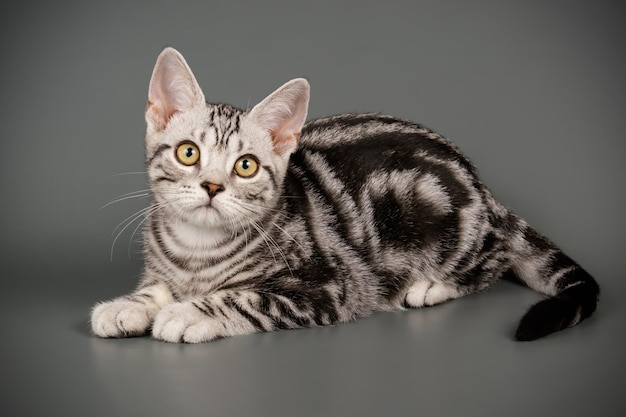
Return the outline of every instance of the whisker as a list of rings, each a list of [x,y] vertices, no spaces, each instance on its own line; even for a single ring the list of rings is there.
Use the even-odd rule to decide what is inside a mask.
[[[182,213],[184,212],[183,208],[179,207],[175,213],[168,219],[166,225],[170,225],[173,221],[180,219],[182,217]],[[184,197],[181,197],[176,200],[177,202],[180,201],[184,200]]]
[[[242,221],[240,219],[239,221],[240,225],[241,225],[245,240],[245,256],[244,261],[247,260],[249,253],[249,246],[248,235],[246,232],[246,228]],[[250,236],[251,234],[251,232],[248,226],[248,230],[250,231]]]
[[[113,254],[115,245],[117,241],[124,231],[137,220],[144,216],[146,216],[152,211],[156,209],[153,205],[140,210],[132,215],[128,217],[124,220],[114,229],[113,233],[114,235],[119,228],[121,230],[116,234],[111,247],[111,262],[113,259]]]
[[[106,204],[99,208],[99,210],[101,210],[113,204],[126,200],[136,198],[142,198],[150,195],[150,190],[146,189],[147,190],[139,190],[124,194],[118,197],[112,201]]]
[[[269,250],[274,260],[274,262],[277,262],[277,260],[273,250],[268,239],[268,236],[266,232],[255,222],[251,221],[250,223],[257,231],[260,234]]]
[[[165,206],[160,206],[162,207],[157,207],[153,210],[149,212],[146,212],[144,218],[140,221],[131,234],[128,246],[128,256],[130,260],[131,254],[131,249],[133,241],[135,235],[139,229],[150,217],[152,215],[159,210],[165,208]]]
[[[272,221],[271,223],[277,228],[284,234],[300,248],[303,252],[305,251],[304,249],[297,240],[281,227],[279,225]]]
[[[111,178],[119,176],[132,175],[147,174],[147,171],[138,171],[136,172],[128,172],[112,174],[106,178]]]
[[[267,207],[261,205],[248,202],[239,201],[237,203],[237,207],[246,209],[250,213],[258,215],[261,212],[267,212],[286,218],[289,216],[280,209]]]
[[[110,256],[112,262],[115,245],[117,241],[126,229],[127,229],[136,221],[144,217],[131,236],[131,242],[129,246],[132,245],[132,237],[144,221],[158,211],[163,209],[170,205],[178,200],[172,200],[168,201],[155,203],[147,207],[141,209],[125,219],[116,227],[112,233],[115,237],[112,243]]]
[[[291,276],[293,277],[293,272],[291,268],[284,252],[280,246],[273,237],[266,232],[263,228],[260,229],[264,231],[263,232],[264,236],[267,237],[267,238],[276,249],[279,254],[287,267],[289,271]]]
[[[273,258],[276,263],[277,261],[274,251],[272,248],[273,247],[283,260],[289,271],[291,276],[293,276],[293,272],[286,256],[284,252],[278,243],[263,227],[253,220],[249,220],[249,224],[254,227],[263,239],[271,253]],[[233,205],[232,208],[239,211],[243,215],[250,213],[255,213],[259,212],[254,210],[250,207],[247,207],[245,203],[238,205]],[[277,225],[273,221],[272,224]]]
[[[120,222],[113,230],[111,235],[113,236],[118,230],[121,227],[129,221],[132,223],[136,219],[134,218],[139,217],[145,213],[149,212],[154,206],[155,205],[150,205],[139,210],[129,216]]]

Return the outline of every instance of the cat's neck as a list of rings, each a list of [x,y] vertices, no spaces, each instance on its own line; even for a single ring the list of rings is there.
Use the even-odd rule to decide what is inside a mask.
[[[173,238],[183,243],[187,246],[208,250],[221,247],[227,242],[233,240],[233,230],[217,226],[203,226],[192,223],[183,221],[173,221],[168,224],[168,228]]]

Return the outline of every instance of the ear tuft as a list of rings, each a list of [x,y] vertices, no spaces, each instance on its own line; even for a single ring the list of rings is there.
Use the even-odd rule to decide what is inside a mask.
[[[307,115],[310,92],[309,82],[305,79],[299,78],[286,83],[253,108],[250,113],[251,117],[271,134],[275,153],[281,155],[294,152],[299,141],[301,131]]]
[[[191,70],[182,55],[175,48],[168,47],[163,50],[157,59],[150,82],[148,103],[146,111],[146,122],[158,131],[164,129],[172,116],[178,112],[183,112],[192,108],[199,103],[204,103],[204,96]]]

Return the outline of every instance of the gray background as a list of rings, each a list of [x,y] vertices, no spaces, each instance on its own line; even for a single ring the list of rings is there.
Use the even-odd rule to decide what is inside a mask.
[[[13,416],[209,415],[214,416],[339,416],[426,415],[431,416],[626,415],[624,390],[624,245],[626,95],[623,10],[619,1],[477,1],[390,1],[370,2],[277,1],[25,2],[0,5],[0,199],[0,235],[2,275],[0,282],[0,415]],[[133,222],[112,247],[115,227],[149,202],[145,199],[128,200],[99,209],[120,195],[147,187],[143,174],[116,175],[143,170],[143,117],[150,74],[159,51],[170,44],[184,53],[210,101],[225,101],[241,107],[253,105],[285,81],[302,75],[312,84],[311,117],[355,111],[378,111],[416,120],[453,139],[472,158],[497,197],[541,230],[599,279],[604,294],[597,314],[581,326],[533,343],[513,343],[512,331],[527,306],[540,298],[535,292],[505,281],[485,293],[421,311],[383,314],[342,326],[238,337],[196,346],[166,344],[146,338],[102,341],[89,335],[88,318],[92,303],[127,292],[134,286],[142,265]]]

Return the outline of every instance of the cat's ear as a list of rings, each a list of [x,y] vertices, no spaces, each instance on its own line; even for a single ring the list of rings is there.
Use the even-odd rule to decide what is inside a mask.
[[[183,112],[190,109],[199,104],[204,104],[204,96],[191,70],[182,55],[175,49],[168,47],[161,52],[157,59],[149,86],[149,95],[146,113],[146,122],[157,131],[164,130],[172,115],[178,112]]]
[[[257,105],[250,112],[250,117],[268,131],[272,137],[275,153],[280,155],[293,152],[298,144],[302,127],[306,119],[310,93],[309,82],[301,77],[290,81],[279,88]]]

